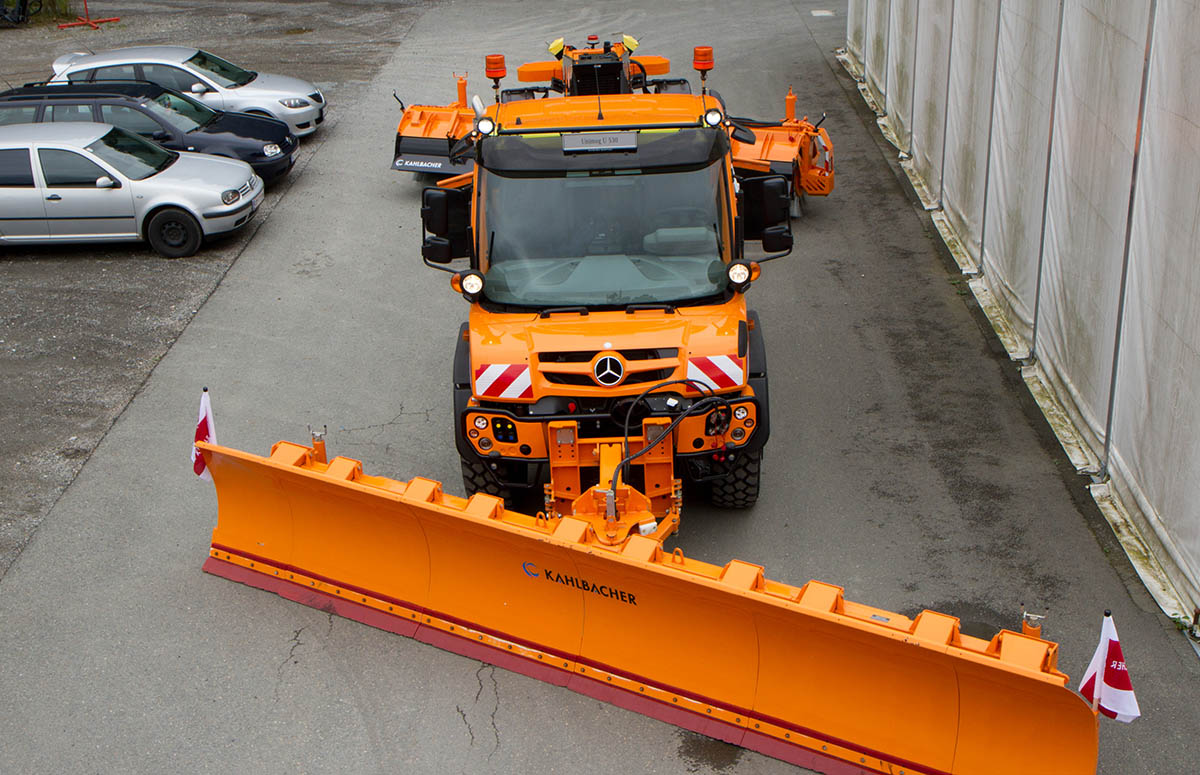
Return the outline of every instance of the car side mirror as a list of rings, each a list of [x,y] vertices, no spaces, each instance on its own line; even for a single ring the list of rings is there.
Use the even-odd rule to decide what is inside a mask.
[[[96,187],[102,189],[118,188],[121,186],[109,176],[102,176],[97,178],[95,182]]]
[[[765,228],[762,235],[762,247],[765,253],[782,253],[791,252],[793,245],[793,236],[789,228],[783,225],[776,225]]]
[[[199,82],[197,82],[192,84],[189,90],[192,94],[201,95],[207,92],[208,90],[205,85]]]

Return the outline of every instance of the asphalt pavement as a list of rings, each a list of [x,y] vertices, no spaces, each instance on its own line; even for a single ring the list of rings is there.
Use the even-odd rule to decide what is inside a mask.
[[[263,454],[276,439],[306,441],[308,427],[328,426],[330,452],[360,459],[370,474],[431,477],[462,493],[450,424],[449,363],[466,303],[420,261],[419,181],[388,170],[398,113],[393,88],[410,104],[453,100],[452,72],[471,71],[470,90],[487,96],[482,56],[504,52],[510,65],[541,57],[545,40],[629,31],[688,76],[692,45],[713,45],[717,64],[709,80],[737,115],[780,118],[789,84],[803,113],[826,113],[838,165],[837,191],[794,222],[796,249],[790,257],[766,264],[749,297],[763,321],[771,373],[772,427],[758,506],[738,514],[687,503],[678,544],[688,555],[719,564],[733,557],[762,564],[770,578],[799,585],[810,577],[845,586],[847,598],[913,616],[925,607],[958,616],[973,636],[1019,626],[1020,605],[1049,613],[1043,634],[1061,644],[1059,666],[1077,682],[1097,642],[1103,609],[1113,610],[1144,717],[1130,725],[1101,720],[1101,773],[1188,773],[1198,757],[1200,661],[1145,592],[1062,454],[896,170],[891,150],[832,53],[845,39],[845,2],[560,3],[459,1],[419,6],[402,20],[379,16],[377,35],[396,40],[368,80],[329,97],[337,112],[286,189],[170,343],[0,581],[0,772],[622,772],[783,773],[797,768],[569,692],[201,573],[217,511],[213,488],[192,475],[188,455],[201,386],[211,388],[219,442]],[[996,756],[1035,773],[1038,750],[1054,739],[997,740]],[[905,709],[904,697],[869,696],[861,701]],[[311,34],[338,34],[333,12]]]

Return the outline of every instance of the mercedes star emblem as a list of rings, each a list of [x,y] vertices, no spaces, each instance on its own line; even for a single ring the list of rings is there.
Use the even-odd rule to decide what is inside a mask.
[[[621,382],[623,375],[623,364],[617,357],[609,355],[597,360],[594,367],[594,377],[597,383],[603,386],[609,387],[614,386]]]

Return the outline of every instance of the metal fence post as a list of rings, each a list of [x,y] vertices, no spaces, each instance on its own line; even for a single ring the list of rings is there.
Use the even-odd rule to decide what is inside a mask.
[[[885,57],[883,65],[884,73],[885,77],[882,98],[882,115],[887,116],[889,112],[888,107],[889,78],[890,74],[890,51],[892,20],[894,5],[894,0],[888,0],[888,10],[886,26],[887,27],[885,41]]]
[[[936,209],[944,210],[944,186],[948,123],[949,103],[949,97],[952,71],[954,34],[954,25],[956,13],[956,0],[951,0],[951,11],[947,60],[947,75],[943,113],[943,137],[939,175],[939,188],[938,205]]]
[[[1116,327],[1112,360],[1112,369],[1106,421],[1104,451],[1100,475],[1103,480],[1108,480],[1112,441],[1112,429],[1125,306],[1136,193],[1146,105],[1157,0],[1150,0],[1150,4],[1136,129],[1122,263]]]
[[[980,233],[980,252],[978,266],[980,273],[983,273],[985,258],[986,233],[992,151],[996,94],[996,88],[998,77],[998,64],[999,42],[1003,4],[1003,0],[997,0],[997,8],[995,34],[993,62],[993,75],[991,89],[985,168],[984,187]]]
[[[912,65],[910,71],[910,109],[908,118],[909,130],[907,149],[904,153],[908,158],[912,158],[915,117],[916,66],[919,49],[920,12],[921,0],[917,0],[914,32]]]
[[[1043,203],[1040,230],[1032,330],[1029,361],[1036,361],[1038,327],[1040,316],[1040,303],[1044,263],[1046,226],[1048,209],[1048,191],[1052,166],[1052,151],[1055,128],[1056,105],[1061,55],[1062,34],[1065,12],[1065,0],[1059,0],[1059,15],[1050,103],[1049,125],[1043,193]]]

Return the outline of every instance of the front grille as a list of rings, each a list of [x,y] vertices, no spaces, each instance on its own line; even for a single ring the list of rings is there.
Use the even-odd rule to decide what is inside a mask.
[[[626,372],[622,385],[653,383],[669,379],[677,368],[675,364],[658,368],[638,369],[639,362],[659,360],[674,360],[678,358],[679,348],[633,348],[617,350],[626,363]],[[549,383],[561,385],[597,387],[592,373],[560,372],[554,370],[554,364],[572,364],[589,363],[599,355],[601,351],[592,350],[580,351],[567,351],[545,352],[538,356],[541,365],[539,371]]]
[[[239,189],[239,195],[242,197],[248,196],[253,189],[253,178],[249,178]]]
[[[323,104],[324,102],[322,94],[318,91],[307,96],[317,104]]]
[[[637,349],[616,350],[626,361],[635,361],[674,358],[678,357],[678,348],[635,348]],[[539,354],[539,360],[543,363],[571,363],[590,362],[602,351],[590,350],[588,351],[568,351],[544,352]]]

